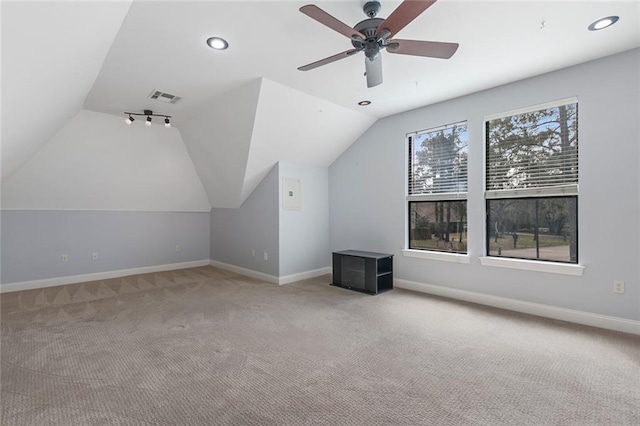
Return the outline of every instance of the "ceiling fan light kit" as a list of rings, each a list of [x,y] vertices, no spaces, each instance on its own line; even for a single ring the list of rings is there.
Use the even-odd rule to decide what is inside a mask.
[[[300,67],[297,70],[307,71],[339,60],[363,51],[365,55],[365,65],[367,81],[367,87],[375,87],[383,82],[382,73],[382,62],[380,52],[385,49],[390,53],[446,59],[450,58],[456,51],[458,47],[456,43],[395,39],[391,38],[433,4],[437,0],[405,0],[385,19],[376,17],[381,8],[380,1],[367,1],[362,8],[368,18],[358,23],[352,28],[337,19],[318,7],[312,4],[301,7],[301,12],[324,25],[350,38],[353,49],[348,50]]]

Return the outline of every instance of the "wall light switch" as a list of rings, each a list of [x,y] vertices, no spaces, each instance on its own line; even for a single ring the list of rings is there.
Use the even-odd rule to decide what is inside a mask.
[[[98,260],[98,252],[96,251],[95,250],[92,254],[92,260]]]
[[[61,257],[61,262],[63,263],[67,263],[68,261],[68,255],[66,254],[62,254]]]

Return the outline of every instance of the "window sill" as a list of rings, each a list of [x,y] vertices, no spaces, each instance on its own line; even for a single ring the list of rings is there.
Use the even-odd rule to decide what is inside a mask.
[[[530,260],[493,257],[486,256],[484,257],[480,257],[481,266],[488,266],[505,268],[534,271],[577,276],[582,276],[585,267],[580,265],[549,262]]]
[[[409,257],[426,259],[466,264],[470,264],[470,258],[468,254],[463,254],[442,252],[421,250],[407,249],[403,249],[402,253],[404,257]]]

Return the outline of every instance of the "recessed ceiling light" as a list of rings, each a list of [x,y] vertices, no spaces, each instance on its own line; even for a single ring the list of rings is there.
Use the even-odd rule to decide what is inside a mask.
[[[212,48],[218,50],[225,50],[228,46],[228,42],[225,40],[221,38],[217,37],[209,37],[211,38],[207,39],[207,44]]]
[[[620,18],[617,16],[611,16],[599,19],[588,26],[588,30],[593,31],[601,30],[610,26],[617,22]]]
[[[367,106],[371,104],[371,101],[365,100],[358,102],[358,105],[361,106]]]

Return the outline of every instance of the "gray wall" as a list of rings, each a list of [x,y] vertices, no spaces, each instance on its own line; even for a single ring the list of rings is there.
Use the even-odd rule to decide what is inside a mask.
[[[638,140],[640,50],[636,49],[606,58],[383,119],[377,122],[330,167],[330,224],[331,250],[351,248],[394,253],[395,277],[403,279],[640,321],[639,254],[639,157]],[[577,95],[579,104],[579,249],[580,263],[586,267],[582,277],[481,266],[478,257],[484,255],[483,140],[483,117],[489,115],[565,98]],[[469,139],[469,178],[468,211],[470,265],[403,257],[401,251],[405,246],[406,208],[405,193],[406,162],[405,157],[405,135],[410,132],[468,119]],[[625,280],[626,294],[613,294],[613,280]]]
[[[242,205],[239,209],[214,208],[211,212],[211,259],[229,264],[278,277],[310,271],[330,266],[329,235],[329,222],[328,169],[324,167],[309,166],[287,162],[278,162]],[[302,210],[284,211],[282,201],[282,188],[284,176],[301,180],[302,192]],[[264,252],[268,252],[268,260],[264,261]],[[251,257],[253,249],[256,257]]]
[[[285,276],[320,269],[331,265],[329,242],[329,218],[328,168],[290,163],[281,161],[279,165],[280,185],[279,199],[280,211],[280,276]],[[282,199],[283,178],[295,178],[301,180],[302,210],[284,210]]]
[[[279,277],[279,216],[278,197],[279,179],[277,164],[243,203],[241,207],[236,209],[214,208],[211,212],[211,259],[222,262]],[[264,260],[263,256],[264,252],[268,252],[268,260]],[[255,259],[251,255],[251,250],[255,250]]]
[[[2,283],[9,283],[150,266],[209,259],[209,213],[185,212],[68,211],[33,210],[3,210],[1,214],[1,221]],[[68,254],[68,263],[61,263],[61,254]],[[92,251],[98,251],[98,260],[92,260]],[[175,246],[181,244],[181,251],[176,253]]]

